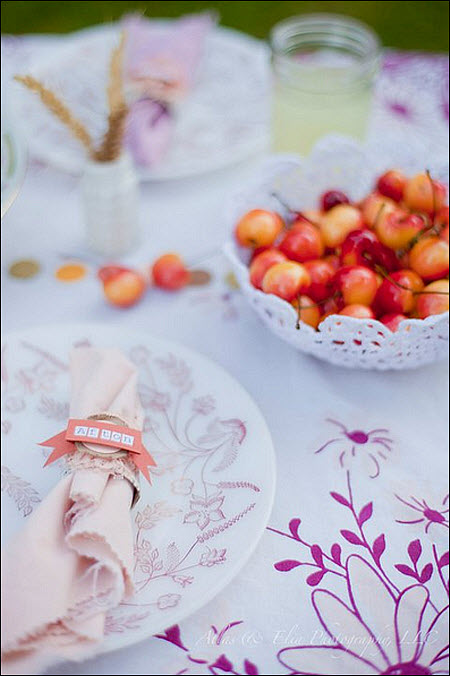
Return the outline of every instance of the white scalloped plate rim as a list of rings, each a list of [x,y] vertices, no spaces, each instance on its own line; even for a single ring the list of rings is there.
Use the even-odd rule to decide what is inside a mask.
[[[152,336],[143,331],[115,327],[113,334],[120,346],[137,344],[153,346],[160,352],[169,352],[193,359],[198,370],[199,364],[211,374],[211,381],[215,373],[216,388],[219,393],[221,388],[233,388],[237,399],[248,404],[247,420],[252,419],[258,423],[259,439],[254,439],[252,453],[247,447],[245,462],[249,468],[256,462],[261,468],[260,480],[265,484],[259,494],[259,503],[255,510],[257,514],[249,521],[249,527],[241,527],[240,531],[226,534],[228,538],[237,538],[242,547],[232,562],[215,566],[215,577],[213,581],[203,582],[203,593],[194,601],[160,612],[157,623],[154,616],[138,630],[132,630],[114,635],[113,640],[108,636],[90,658],[132,645],[163,631],[168,627],[181,622],[202,608],[220,594],[240,572],[252,555],[265,531],[273,507],[276,484],[276,464],[275,453],[269,428],[256,402],[240,383],[221,366],[208,357],[191,348],[176,342]],[[111,337],[111,327],[106,324],[89,322],[60,325],[39,326],[3,334],[2,345],[25,339],[50,345],[59,336],[62,342],[71,344],[78,339],[91,338],[95,341],[103,341],[105,345],[116,344]],[[2,465],[13,453],[4,449]],[[9,500],[3,504],[4,512],[12,502]],[[146,501],[144,485],[141,502]],[[244,453],[240,454],[241,465]],[[42,472],[49,471],[42,467]]]

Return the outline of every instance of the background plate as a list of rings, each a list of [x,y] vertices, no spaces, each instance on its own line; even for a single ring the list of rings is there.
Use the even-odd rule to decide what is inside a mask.
[[[268,143],[268,51],[264,43],[241,33],[229,29],[215,28],[206,40],[204,56],[199,67],[195,85],[187,99],[179,107],[176,118],[174,136],[167,157],[153,169],[141,168],[139,172],[142,180],[175,179],[207,172],[238,162],[265,148]],[[118,42],[120,32],[119,23],[84,30],[64,37],[64,42],[56,41],[39,56],[38,50],[28,64],[20,64],[20,72],[30,72],[62,96],[97,140],[104,130],[106,116],[106,101],[105,90],[109,59],[112,47]],[[68,172],[80,174],[85,156],[81,147],[43,106],[37,98],[17,83],[12,83],[13,104],[32,154],[39,159]],[[168,22],[160,21],[162,28]]]

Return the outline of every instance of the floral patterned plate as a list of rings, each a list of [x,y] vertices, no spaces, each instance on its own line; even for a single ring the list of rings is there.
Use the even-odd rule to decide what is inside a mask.
[[[3,384],[2,431],[4,446],[2,473],[3,531],[5,540],[13,533],[58,480],[64,468],[56,463],[44,470],[45,451],[36,444],[59,430],[68,417],[69,387],[68,354],[73,345],[116,346],[123,350],[138,367],[140,375],[140,396],[145,412],[144,441],[157,462],[151,487],[144,483],[141,497],[134,510],[135,532],[135,577],[137,592],[134,598],[118,607],[107,619],[105,640],[99,652],[106,652],[135,643],[178,622],[204,605],[220,592],[245,564],[264,531],[272,506],[275,482],[275,465],[272,441],[266,424],[256,405],[242,387],[222,369],[202,356],[182,346],[156,339],[146,334],[94,324],[40,327],[8,335],[4,339],[2,378]]]

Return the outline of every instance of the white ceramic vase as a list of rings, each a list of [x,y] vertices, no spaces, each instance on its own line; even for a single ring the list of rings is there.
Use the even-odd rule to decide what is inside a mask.
[[[87,240],[87,244],[92,251],[106,257],[119,256],[127,253],[136,245],[139,233],[138,214],[138,180],[131,157],[124,152],[118,159],[110,162],[102,162],[90,161],[86,163],[81,183],[81,189]]]

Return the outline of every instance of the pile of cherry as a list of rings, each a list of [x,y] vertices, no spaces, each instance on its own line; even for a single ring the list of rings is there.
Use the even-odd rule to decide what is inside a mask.
[[[255,209],[245,214],[236,225],[235,236],[239,245],[251,250],[249,273],[252,285],[266,293],[275,295],[292,304],[298,313],[297,329],[301,321],[315,328],[328,316],[336,314],[365,319],[378,319],[394,332],[407,317],[422,319],[449,310],[449,209],[446,203],[446,187],[427,172],[408,178],[395,169],[380,176],[372,193],[356,204],[340,191],[330,190],[321,196],[319,210],[293,211],[282,205],[289,214],[284,219],[274,211]]]

